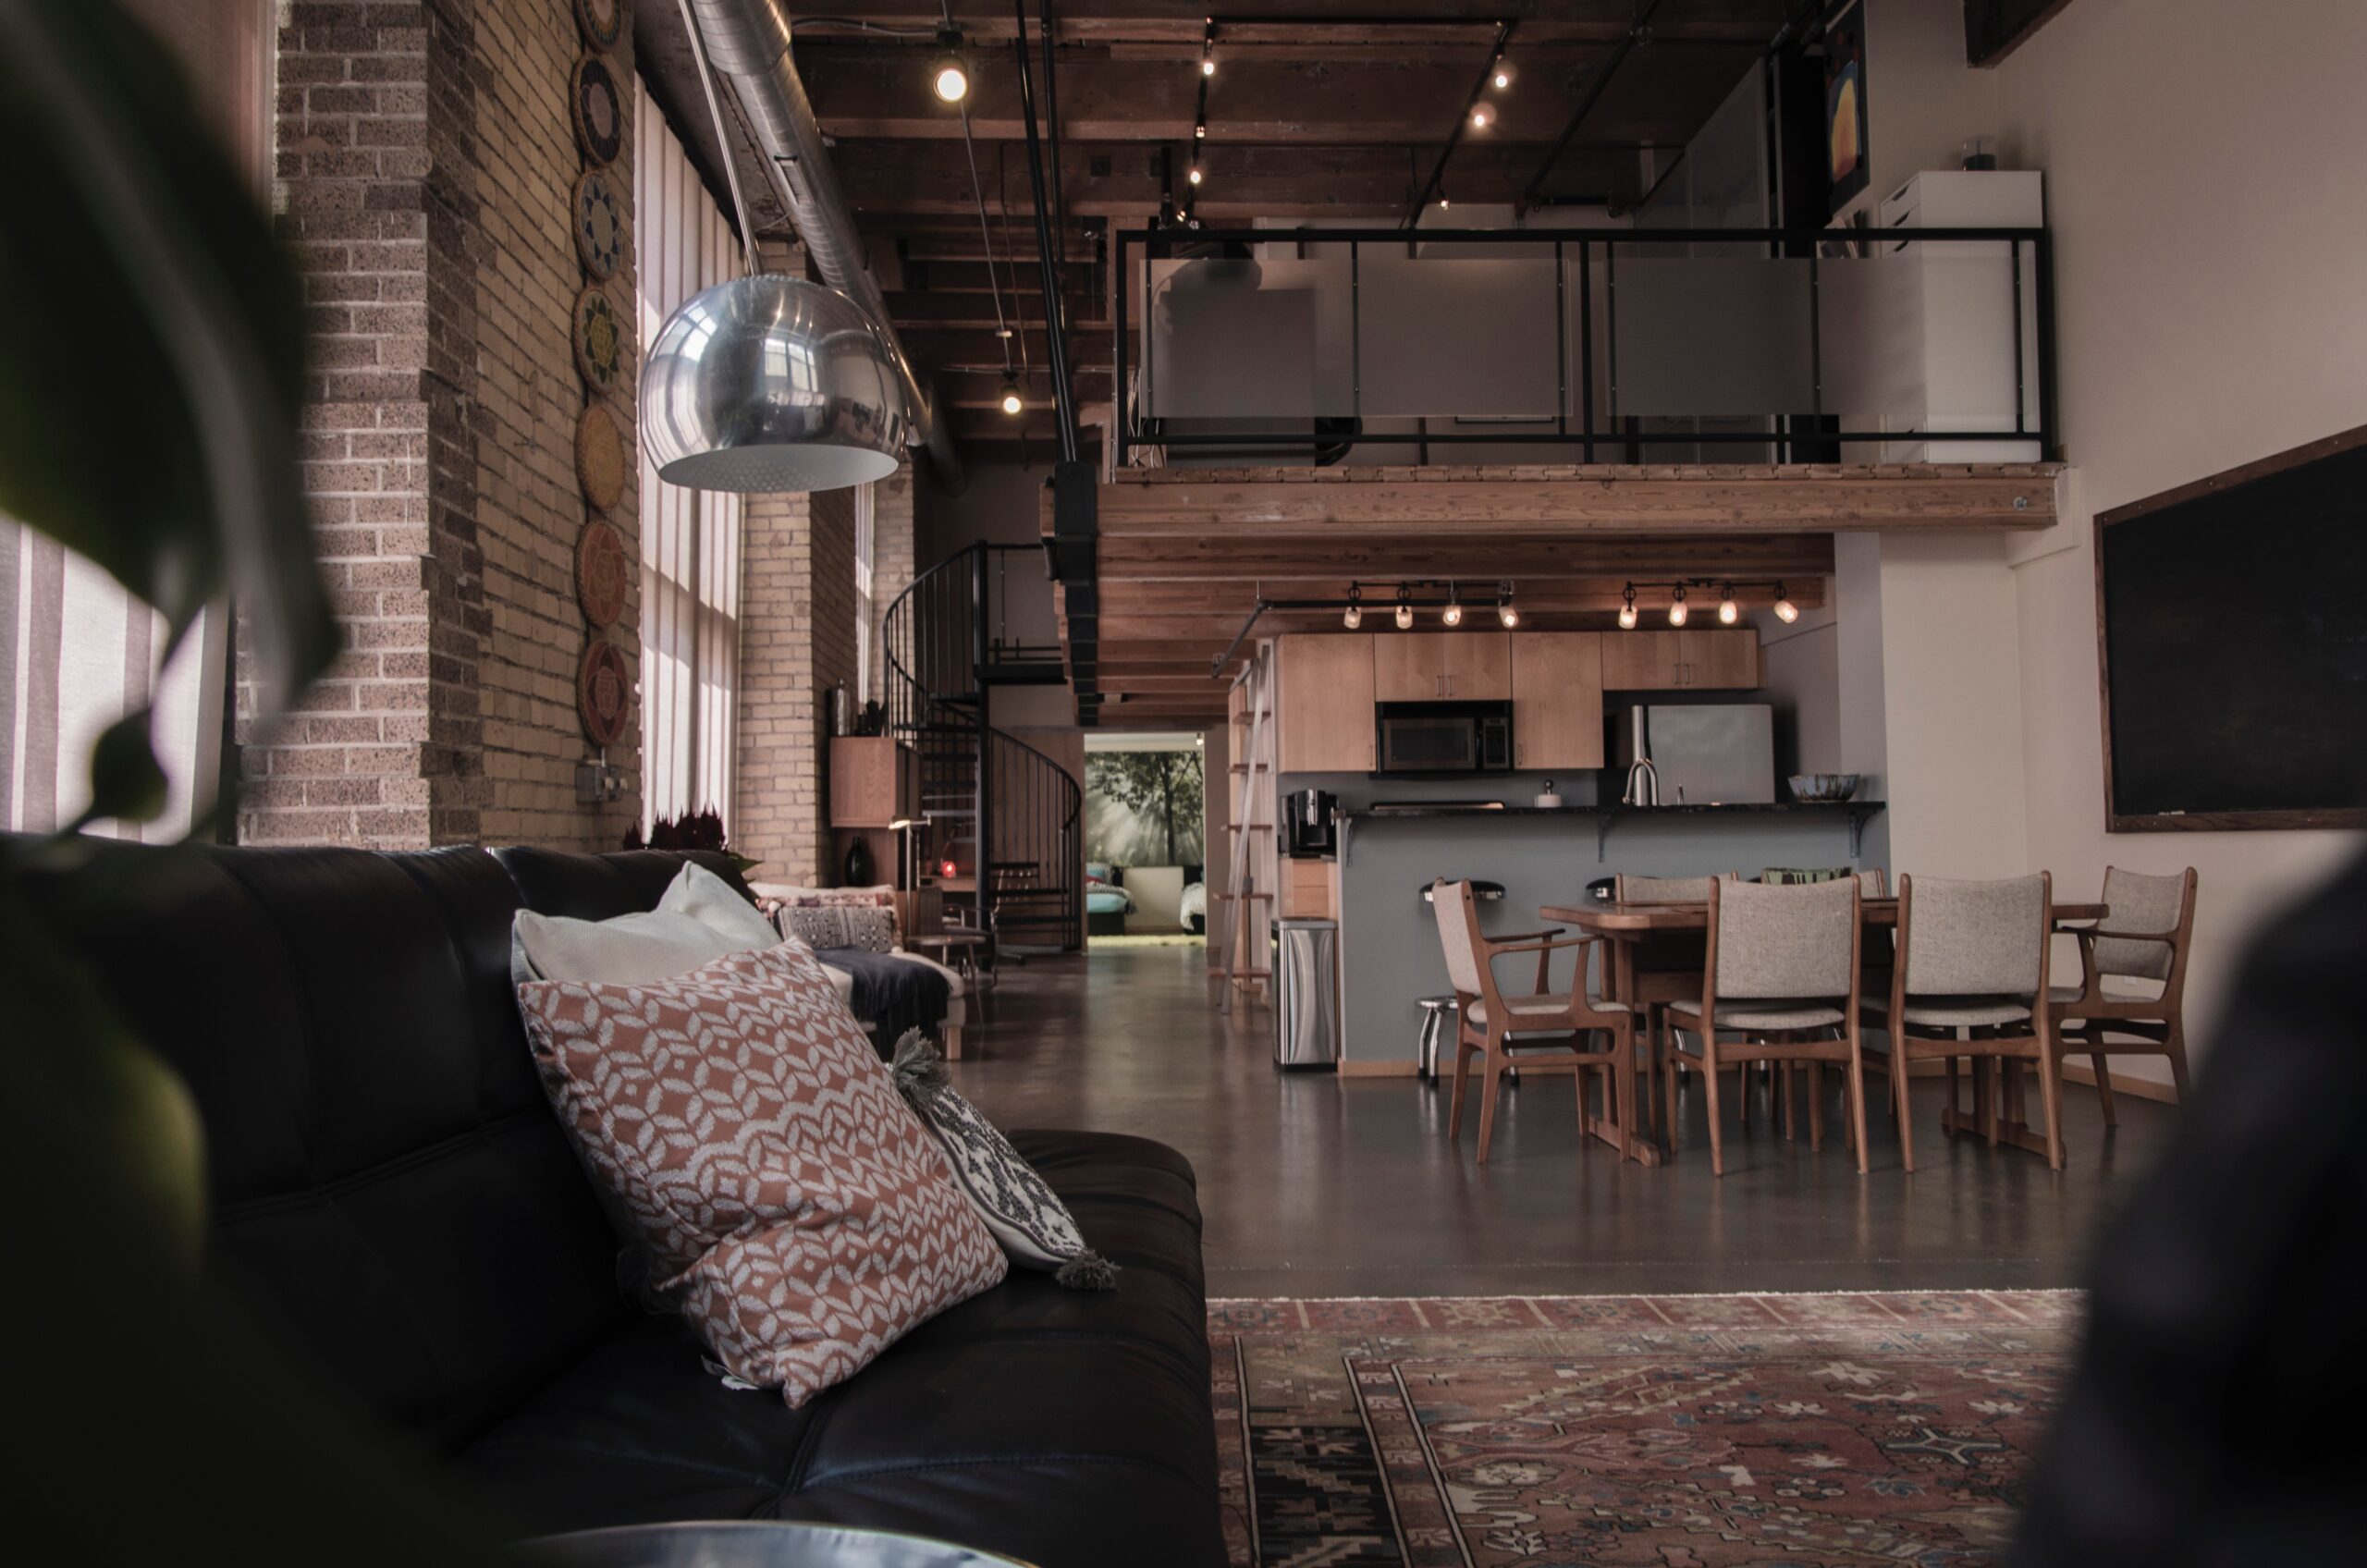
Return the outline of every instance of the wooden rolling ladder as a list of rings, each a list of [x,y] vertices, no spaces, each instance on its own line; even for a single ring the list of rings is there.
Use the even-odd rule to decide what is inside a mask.
[[[1229,771],[1241,781],[1229,824],[1229,876],[1225,890],[1210,895],[1220,918],[1218,974],[1224,981],[1218,1005],[1230,1012],[1238,998],[1262,996],[1270,981],[1269,945],[1278,870],[1275,834],[1279,803],[1275,775],[1275,692],[1273,643],[1262,643],[1228,694],[1229,749],[1235,755]]]

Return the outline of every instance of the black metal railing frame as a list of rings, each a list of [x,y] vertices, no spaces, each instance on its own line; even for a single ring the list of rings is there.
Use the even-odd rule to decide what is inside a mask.
[[[1933,227],[1875,229],[1678,228],[1603,230],[1334,228],[1143,228],[1115,232],[1114,393],[1119,404],[1112,459],[1122,468],[1135,446],[1314,448],[1360,445],[1576,445],[1591,463],[1600,447],[1625,447],[1641,444],[1724,444],[1780,447],[1788,462],[1795,446],[1849,443],[2036,441],[2042,455],[2058,448],[2051,241],[2046,229],[2024,227]],[[1364,245],[1410,246],[1419,242],[1552,251],[1555,259],[1557,406],[1553,430],[1380,434],[1261,430],[1142,434],[1129,377],[1130,257],[1138,249],[1147,263],[1182,251],[1223,244],[1346,244],[1350,254],[1351,418],[1361,422],[1361,319],[1358,260]],[[1603,253],[1607,301],[1603,369],[1616,396],[1615,249],[1630,245],[1708,245],[1778,246],[1777,257],[1808,263],[1811,409],[1755,416],[1784,422],[1777,431],[1648,431],[1596,427],[1593,256]],[[1822,247],[1963,242],[2009,243],[2014,301],[2015,423],[2011,430],[1970,432],[1796,429],[1799,421],[1824,422],[1820,269]],[[1577,257],[1578,364],[1570,363],[1568,255]],[[1152,314],[1151,268],[1144,265],[1140,305],[1147,368]],[[2034,368],[2038,384],[2039,424],[2028,424],[2029,382]],[[2036,367],[2026,363],[2025,328],[2034,316]],[[2033,300],[2025,300],[2023,250],[2030,249]],[[1575,369],[1578,389],[1578,423],[1571,421],[1571,377]]]

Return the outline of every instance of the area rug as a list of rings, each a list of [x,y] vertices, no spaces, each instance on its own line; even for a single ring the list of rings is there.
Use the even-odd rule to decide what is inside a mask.
[[[1217,1301],[1208,1309],[1231,1562],[1278,1567],[1350,1562],[1434,1568],[1564,1564],[1726,1568],[1747,1563],[1958,1565],[1993,1561],[2005,1547],[2067,1366],[2082,1298],[2073,1292],[1797,1295]]]

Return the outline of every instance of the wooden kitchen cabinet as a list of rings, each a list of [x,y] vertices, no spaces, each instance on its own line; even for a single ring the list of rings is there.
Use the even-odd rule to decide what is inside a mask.
[[[1505,700],[1511,696],[1511,634],[1499,631],[1460,631],[1431,633],[1383,631],[1373,635],[1376,702]]]
[[[1376,637],[1368,634],[1295,634],[1276,640],[1277,762],[1280,772],[1371,772],[1375,767]]]
[[[1759,633],[1755,628],[1719,628],[1602,632],[1601,671],[1604,689],[1614,691],[1691,690],[1749,690],[1760,686]]]
[[[890,737],[835,736],[829,741],[829,826],[835,828],[886,828],[894,821],[914,815],[918,794],[918,755]]]
[[[1510,639],[1510,692],[1513,704],[1515,766],[1529,770],[1599,768],[1604,765],[1603,653],[1607,637],[1593,632],[1515,633]]]

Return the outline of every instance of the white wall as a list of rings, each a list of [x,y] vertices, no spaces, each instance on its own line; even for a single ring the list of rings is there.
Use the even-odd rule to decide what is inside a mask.
[[[2367,293],[2360,283],[2367,225],[2360,156],[2367,147],[2367,6],[2355,0],[2293,0],[2249,8],[2242,26],[2215,0],[2078,0],[1992,72],[1963,70],[1959,0],[1868,0],[1873,190],[1885,190],[1978,131],[1998,134],[2001,166],[2043,169],[2056,258],[2060,403],[2070,472],[2059,496],[2060,525],[2007,545],[2012,598],[1981,613],[2012,615],[2017,645],[2027,862],[2054,871],[2060,897],[2093,893],[2107,864],[2158,873],[2197,866],[2201,887],[2189,1009],[2207,1027],[2224,997],[2247,931],[2356,850],[2360,836],[2330,833],[2105,834],[2091,520],[2101,511],[2367,422]],[[1983,671],[1933,669],[1929,703],[1952,706],[1965,679],[1994,697]],[[1894,729],[1888,746],[1894,765],[1910,750]]]

